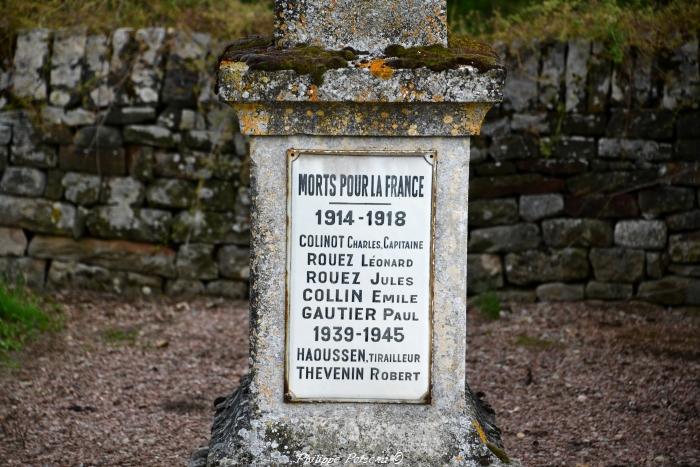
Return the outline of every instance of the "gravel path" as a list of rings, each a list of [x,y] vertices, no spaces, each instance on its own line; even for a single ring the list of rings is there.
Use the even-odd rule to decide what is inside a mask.
[[[214,399],[233,390],[247,366],[247,303],[201,299],[182,302],[167,299],[127,302],[111,295],[58,295],[57,299],[64,304],[66,327],[61,333],[38,341],[20,357],[20,368],[0,371],[0,465],[183,465],[194,448],[207,442]],[[508,453],[528,465],[628,465],[632,464],[699,465],[700,457],[700,312],[688,310],[665,310],[644,305],[552,304],[515,306],[498,321],[487,321],[470,311],[468,371],[474,391],[484,391],[497,412]]]

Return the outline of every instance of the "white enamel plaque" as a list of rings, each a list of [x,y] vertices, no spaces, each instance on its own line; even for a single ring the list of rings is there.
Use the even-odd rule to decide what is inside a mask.
[[[288,154],[287,309],[285,398],[289,401],[308,401],[429,403],[430,399],[432,277],[432,241],[434,182],[436,155],[432,153],[321,151],[290,150]]]

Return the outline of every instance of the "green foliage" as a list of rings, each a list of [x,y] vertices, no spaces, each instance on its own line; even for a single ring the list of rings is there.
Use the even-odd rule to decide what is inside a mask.
[[[58,328],[60,324],[55,312],[47,312],[46,308],[56,308],[47,303],[43,303],[40,298],[20,285],[10,286],[0,281],[0,358],[10,352],[21,350],[28,341],[37,337],[40,333]]]
[[[476,307],[484,318],[491,320],[497,320],[500,318],[501,304],[499,297],[493,292],[486,292],[476,297],[473,302]]]

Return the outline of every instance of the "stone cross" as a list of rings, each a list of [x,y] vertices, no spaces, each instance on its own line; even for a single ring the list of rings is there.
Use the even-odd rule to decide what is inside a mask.
[[[217,407],[208,459],[209,465],[319,464],[498,465],[506,458],[491,416],[472,395],[465,380],[467,216],[469,136],[478,133],[486,111],[502,98],[505,71],[489,48],[469,42],[447,49],[445,0],[277,0],[275,39],[248,39],[233,44],[220,58],[217,89],[221,99],[236,109],[242,132],[250,137],[252,220],[250,373],[235,393]]]

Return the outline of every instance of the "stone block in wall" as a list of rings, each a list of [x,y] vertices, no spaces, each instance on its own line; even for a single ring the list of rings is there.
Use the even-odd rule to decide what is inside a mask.
[[[664,222],[659,220],[624,220],[618,222],[615,226],[614,234],[615,244],[622,246],[633,248],[639,248],[658,249],[666,247],[667,233],[667,228]]]
[[[31,198],[26,198],[4,195],[0,195],[0,225],[23,228],[32,231],[68,235],[80,235],[76,208],[71,204],[59,202],[53,202],[45,199]]]
[[[607,123],[607,119],[605,114],[584,114],[568,113],[563,116],[561,131],[564,134],[586,136],[600,136],[605,134]]]
[[[155,209],[133,208],[125,204],[109,206],[99,206],[92,209],[86,219],[86,226],[91,235],[99,238],[112,239],[126,239],[134,241],[161,243],[168,243],[170,226],[172,222],[172,216],[169,212]]]
[[[470,166],[470,175],[487,176],[508,175],[517,173],[517,168],[514,162],[492,162],[490,163],[483,163]]]
[[[493,139],[501,138],[507,136],[510,132],[510,118],[505,116],[494,118],[490,112],[489,117],[483,124],[481,130],[481,136],[489,137]]]
[[[135,102],[139,104],[157,104],[163,77],[164,43],[165,45],[166,32],[164,28],[151,27],[136,30],[135,37],[138,51],[130,75],[130,80]]]
[[[674,159],[679,160],[700,160],[700,139],[680,139],[682,140],[677,140],[674,149]]]
[[[197,91],[200,80],[200,73],[207,69],[205,63],[211,41],[210,35],[199,33],[188,33],[181,31],[176,31],[171,38],[162,92],[162,99],[164,103],[182,106],[195,107],[197,102]]]
[[[671,235],[669,239],[669,253],[673,262],[684,263],[695,263],[700,262],[700,230],[694,232]]]
[[[472,230],[469,235],[469,239],[468,250],[473,253],[494,253],[519,252],[538,247],[541,241],[539,227],[535,224],[523,223],[519,224],[491,227]]]
[[[550,219],[542,221],[542,226],[543,238],[546,245],[553,247],[577,247],[608,246],[612,244],[613,238],[613,234],[611,225],[605,221],[593,219],[575,219],[562,218],[558,219]]]
[[[696,139],[700,138],[700,112],[690,112],[688,113],[682,113],[678,116],[676,128],[678,138],[685,139]]]
[[[128,146],[126,149],[126,162],[128,169],[128,174],[140,181],[145,182],[153,180],[154,176],[154,168],[155,162],[154,149],[149,146]]]
[[[9,144],[12,138],[12,126],[8,124],[0,124],[0,146],[5,146]]]
[[[663,161],[671,159],[672,153],[672,145],[665,143],[661,143],[651,140],[631,139],[609,138],[601,138],[598,143],[598,155],[602,158],[629,159],[641,161]]]
[[[9,152],[7,147],[5,146],[0,146],[0,173],[5,170],[8,164],[9,160]]]
[[[648,109],[640,110],[613,109],[606,130],[608,136],[620,138],[643,139],[669,139],[673,138],[675,122],[675,117],[674,113],[668,110],[652,110]]]
[[[38,197],[43,195],[46,184],[46,173],[40,170],[28,167],[7,167],[4,172],[0,181],[0,192],[13,195],[28,196]]]
[[[633,297],[634,291],[632,284],[616,283],[591,281],[586,284],[585,294],[587,299],[600,300],[609,300],[613,301],[620,300],[628,300]]]
[[[33,29],[20,32],[17,39],[12,70],[10,88],[13,95],[20,99],[43,100],[47,99],[47,72],[49,64],[50,36],[50,31],[46,29]]]
[[[180,135],[172,133],[169,129],[154,125],[129,125],[124,128],[123,136],[126,143],[148,145],[163,148],[171,148],[179,144]]]
[[[565,199],[565,212],[572,217],[605,218],[633,218],[639,216],[639,209],[637,203],[637,197],[631,194],[626,193],[618,195],[603,195],[595,194],[584,196],[567,196]]]
[[[662,305],[667,305],[700,304],[700,298],[697,291],[700,290],[700,281],[690,279],[685,277],[673,276],[669,276],[658,280],[642,282],[639,286],[637,293],[637,298]]]
[[[78,147],[111,148],[121,148],[123,144],[123,140],[121,132],[119,128],[101,125],[95,126],[86,126],[77,130],[73,139],[73,144]]]
[[[115,107],[110,107],[104,115],[104,123],[108,125],[127,125],[149,123],[156,121],[156,109],[153,107],[142,106],[130,107]]]
[[[580,112],[585,110],[586,102],[586,92],[587,76],[591,52],[591,41],[583,39],[576,39],[568,42],[568,52],[566,60],[565,85],[566,86],[565,99],[565,108],[566,112]]]
[[[175,277],[175,252],[170,248],[158,245],[119,240],[112,240],[86,239],[76,240],[64,237],[54,237],[38,235],[33,237],[29,246],[28,255],[37,258],[70,261],[94,265],[113,270],[129,271],[152,275],[157,275],[167,277]]]
[[[139,181],[132,177],[112,177],[104,180],[100,194],[100,200],[103,204],[122,206],[136,206],[142,204],[145,196],[145,192],[144,185]]]
[[[25,284],[32,288],[39,289],[44,287],[45,279],[46,261],[24,257],[11,257],[0,257],[0,276],[5,283],[16,284]]]
[[[223,277],[228,278],[246,281],[250,278],[250,249],[246,247],[241,247],[237,245],[225,245],[218,250],[217,257],[220,275]]]
[[[553,283],[541,284],[536,289],[536,294],[538,299],[543,302],[570,302],[583,300],[584,296],[584,284],[567,284],[559,282],[555,282]]]
[[[597,152],[596,143],[594,138],[579,136],[561,136],[555,139],[543,138],[539,147],[546,147],[550,156],[567,159],[582,160],[591,159],[595,157]]]
[[[612,72],[612,64],[608,58],[607,49],[607,45],[601,42],[593,42],[591,48],[591,53],[588,68],[587,93],[587,110],[592,113],[600,113],[606,111],[611,84]]]
[[[77,108],[68,110],[58,107],[47,106],[42,108],[42,118],[46,124],[47,123],[57,125],[65,125],[71,127],[75,127],[89,125],[94,125],[97,121],[97,114],[93,111],[82,108]]]
[[[542,49],[541,68],[539,78],[539,103],[548,109],[554,109],[561,105],[562,100],[561,93],[564,77],[566,54],[566,44],[562,42],[554,42],[545,45]]]
[[[109,270],[105,268],[81,263],[55,260],[50,265],[47,282],[49,287],[56,289],[70,288],[106,292],[149,295],[162,289],[162,279],[155,276],[148,276],[136,273]]]
[[[563,175],[563,176],[583,173],[588,170],[589,164],[588,160],[574,159],[568,159],[546,158],[541,157],[536,159],[519,160],[515,162],[518,169],[523,172],[533,172],[556,176]]]
[[[672,274],[683,276],[700,278],[700,264],[669,264],[668,269]]]
[[[474,227],[483,226],[490,226],[515,223],[518,219],[518,208],[517,201],[513,198],[507,198],[505,199],[496,199],[474,200],[469,202],[469,224]]]
[[[670,256],[665,252],[646,252],[646,275],[650,278],[661,278],[665,273],[670,261]]]
[[[549,193],[562,191],[565,185],[564,181],[560,179],[544,177],[538,174],[520,174],[498,177],[492,177],[476,178],[470,181],[470,195],[475,198],[493,198],[511,195],[530,194]]]
[[[692,209],[694,207],[695,193],[693,189],[680,187],[666,186],[661,186],[650,189],[639,191],[639,205],[643,216],[647,219],[655,218],[661,215]]]
[[[96,175],[85,174],[73,172],[68,172],[63,177],[61,183],[64,189],[64,193],[66,200],[78,205],[89,206],[97,203],[100,195],[101,177]]]
[[[529,43],[514,42],[507,51],[506,58],[507,67],[510,72],[504,88],[504,108],[520,112],[532,107],[537,101],[537,82],[539,71],[539,66],[540,48],[539,43],[533,41]]]
[[[216,180],[204,180],[197,186],[196,194],[198,202],[208,210],[215,211],[231,211],[235,210],[235,203],[238,190],[234,183],[228,181]]]
[[[180,121],[180,125],[179,129],[182,131],[193,130],[202,130],[206,129],[206,122],[203,115],[191,109],[182,109]],[[239,135],[241,133],[235,133]],[[242,134],[240,137],[243,138]]]
[[[645,261],[645,252],[641,250],[622,248],[592,248],[589,256],[593,269],[594,275],[597,281],[606,282],[633,283],[644,277]]]
[[[156,161],[154,168],[155,173],[158,177],[169,178],[179,178],[193,180],[198,180],[211,178],[217,163],[216,155],[211,153],[199,153],[195,152],[187,153],[156,151],[154,155]]]
[[[249,169],[247,165],[243,163],[241,159],[238,155],[227,153],[219,153],[215,155],[215,169],[213,176],[220,179],[229,180],[239,180],[244,183],[249,183]]]
[[[170,296],[185,296],[189,297],[203,294],[206,291],[203,282],[197,280],[177,279],[175,280],[169,280],[166,282],[165,289],[166,294]]]
[[[213,256],[214,246],[210,244],[185,244],[180,247],[177,254],[176,263],[176,268],[178,273],[178,277],[188,279],[214,279],[218,277],[218,265]]]
[[[223,244],[223,243],[246,244],[248,240],[247,227],[241,219],[233,213],[229,212],[225,213],[197,210],[179,212],[174,218],[172,224],[172,240],[178,243],[197,242]]]
[[[619,106],[627,108],[631,107],[632,103],[632,96],[634,89],[634,84],[633,77],[635,70],[634,56],[628,48],[624,54],[621,63],[617,63],[613,67],[610,98],[610,102],[612,106]],[[648,70],[649,76],[650,83],[650,70],[641,69],[641,74]]]
[[[632,103],[640,108],[648,107],[652,98],[652,94],[655,94],[655,86],[653,73],[654,65],[654,57],[649,53],[645,53],[637,50],[634,59],[634,72],[631,77],[632,79],[632,88],[631,93]]]
[[[156,125],[170,129],[171,130],[179,130],[182,111],[180,108],[170,105],[160,112],[156,121]]]
[[[589,266],[586,249],[577,248],[564,248],[566,249],[544,251],[536,250],[531,250],[520,253],[511,253],[505,256],[505,271],[508,282],[517,285],[525,285],[546,282],[560,281],[565,282],[585,280],[588,276]]]
[[[531,135],[511,134],[501,138],[494,138],[494,139],[489,149],[489,153],[494,160],[499,161],[503,161],[515,159],[524,159],[537,157],[539,153],[537,139]]]
[[[53,105],[61,107],[71,106],[78,103],[80,97],[78,92],[82,77],[83,60],[86,49],[86,27],[70,29],[60,29],[54,32],[51,62],[50,82],[51,90],[49,96],[49,102]]]
[[[470,295],[491,291],[502,288],[504,284],[502,262],[500,256],[491,254],[467,254],[467,290]]]
[[[41,141],[46,144],[53,145],[68,145],[72,144],[73,138],[73,133],[70,128],[64,125],[42,124],[39,130],[41,135]]]
[[[183,144],[189,148],[202,151],[211,151],[213,147],[215,147],[221,137],[221,133],[215,131],[199,130],[188,130],[183,133]]]
[[[216,281],[209,282],[206,287],[206,294],[209,295],[224,297],[231,299],[239,299],[241,300],[246,298],[248,294],[248,285],[246,282],[242,282],[225,280],[214,280]]]
[[[693,230],[700,229],[700,210],[696,209],[691,211],[676,214],[666,217],[666,224],[669,230],[673,232],[687,230]]]
[[[11,146],[11,163],[18,165],[27,165],[42,168],[52,168],[57,165],[58,159],[55,149],[48,146],[40,145],[35,147],[23,146]]]
[[[50,200],[57,201],[61,200],[63,196],[64,189],[63,188],[62,181],[64,174],[61,170],[55,169],[50,169],[47,173],[47,177],[46,186],[43,197]]]
[[[124,149],[90,148],[80,148],[76,146],[62,146],[59,151],[58,165],[61,170],[68,171],[84,172],[109,176],[120,176],[127,174],[125,153]]]
[[[86,42],[86,46],[83,85],[85,86],[86,100],[86,105],[91,108],[104,108],[110,106],[113,102],[115,98],[114,89],[108,85],[109,69],[109,42],[107,37],[102,34],[87,35]]]
[[[23,256],[26,250],[27,244],[28,244],[26,236],[22,229],[0,227],[0,256]]]
[[[663,95],[661,104],[663,108],[672,109],[684,107],[697,108],[700,101],[700,69],[698,61],[698,39],[694,38],[679,46],[676,50],[672,52],[668,60],[671,66],[667,73],[664,83]]]
[[[528,114],[518,113],[513,115],[510,125],[511,125],[511,131],[522,132],[538,135],[550,134],[550,124],[548,114],[543,112],[532,114]]]
[[[114,92],[114,102],[119,105],[127,106],[132,104],[133,98],[129,91],[128,78],[133,67],[139,47],[134,38],[134,32],[132,28],[116,28],[111,35],[110,40],[112,52],[110,59],[109,66],[108,85]]]
[[[520,197],[519,210],[520,217],[527,221],[532,222],[546,218],[555,216],[562,213],[564,208],[564,200],[562,195],[558,194],[543,194],[539,195],[524,195]]]
[[[603,173],[587,173],[576,176],[567,180],[566,185],[571,194],[578,197],[591,194],[599,195],[604,193],[623,192],[633,191],[637,189],[642,188],[656,181],[660,180],[663,176],[657,169],[641,169],[634,172],[623,171],[619,171]],[[559,189],[547,191],[561,191]]]
[[[196,191],[193,183],[185,180],[175,179],[158,179],[150,183],[146,191],[146,200],[150,206],[170,208],[187,208],[194,204],[196,200]]]
[[[700,163],[692,163],[674,162],[665,164],[662,168],[669,182],[675,185],[679,185],[700,186]]]

